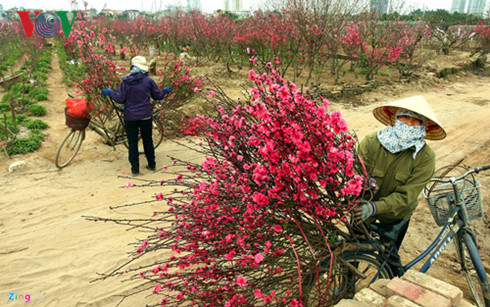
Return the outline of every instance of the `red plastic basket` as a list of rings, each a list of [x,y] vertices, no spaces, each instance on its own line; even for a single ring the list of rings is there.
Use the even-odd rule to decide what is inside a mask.
[[[90,116],[80,117],[81,116],[76,116],[68,112],[67,108],[65,108],[65,113],[66,125],[71,128],[77,130],[84,130],[88,125],[90,121]]]

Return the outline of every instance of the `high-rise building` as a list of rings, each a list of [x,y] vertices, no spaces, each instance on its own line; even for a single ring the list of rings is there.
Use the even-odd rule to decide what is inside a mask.
[[[483,16],[485,9],[486,1],[484,0],[469,0],[467,13],[479,16]]]
[[[376,12],[380,14],[387,14],[388,12],[388,0],[371,0],[371,12]]]
[[[452,13],[456,12],[461,13],[465,13],[466,4],[466,0],[452,0],[452,3],[450,12]]]
[[[452,0],[452,4],[450,12],[452,13],[456,12],[461,13],[473,14],[474,15],[483,16],[485,11],[486,1],[487,0]]]

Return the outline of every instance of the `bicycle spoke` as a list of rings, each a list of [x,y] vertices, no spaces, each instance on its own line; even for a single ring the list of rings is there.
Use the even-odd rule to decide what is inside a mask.
[[[343,259],[357,269],[357,271],[363,275],[362,277],[358,277],[354,272],[350,271],[348,274],[349,285],[347,290],[353,295],[357,292],[364,288],[368,287],[371,283],[380,278],[388,279],[392,278],[392,274],[387,268],[382,266],[381,262],[372,255],[364,253],[355,253],[342,256]]]
[[[485,299],[482,284],[489,282],[476,246],[471,236],[467,233],[464,233],[460,239],[458,246],[458,252],[463,272],[466,278],[475,303],[479,307],[490,307],[490,299]]]
[[[152,124],[152,135],[154,147],[156,149],[161,143],[163,139],[164,135],[164,131],[163,126],[159,123],[157,119],[153,119]]]
[[[71,162],[78,152],[83,141],[84,135],[84,130],[77,130],[71,129],[63,141],[58,149],[56,156],[55,161],[56,166],[61,169],[66,166]]]
[[[306,278],[303,296],[303,306],[330,306],[334,304],[344,297],[346,280],[345,282],[345,273],[346,275],[345,267],[337,263],[336,267],[330,272],[328,266],[324,265],[320,266],[318,277],[315,271]],[[328,262],[324,262],[325,265]]]
[[[375,255],[364,253],[347,253],[340,256],[341,260],[337,261],[335,267],[329,273],[327,261],[320,266],[320,273],[317,278],[316,271],[307,276],[305,282],[305,291],[303,301],[303,306],[329,306],[334,304],[344,298],[353,298],[356,292],[367,287],[378,278],[392,278],[392,274],[386,267],[382,267],[381,262],[375,258]]]

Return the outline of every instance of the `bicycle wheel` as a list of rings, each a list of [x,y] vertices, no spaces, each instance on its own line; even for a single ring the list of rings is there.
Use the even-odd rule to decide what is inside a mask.
[[[353,295],[359,291],[367,287],[379,278],[386,279],[390,279],[394,277],[388,265],[382,265],[382,262],[376,254],[361,252],[355,252],[351,253],[347,253],[340,255],[344,260],[357,269],[362,276],[358,276],[350,270],[347,274],[348,275],[346,287],[346,293]]]
[[[78,152],[84,139],[85,135],[85,130],[79,130],[71,129],[63,140],[58,149],[56,154],[55,161],[56,166],[60,169],[68,165],[73,159]]]
[[[320,267],[318,278],[315,272],[309,275],[305,280],[305,291],[303,301],[303,306],[330,306],[335,304],[343,298],[351,298],[360,290],[367,287],[373,282],[379,278],[385,278],[389,279],[393,277],[390,269],[386,266],[382,266],[381,262],[375,254],[363,252],[355,252],[351,253],[346,253],[341,255],[342,260],[337,261],[334,268],[330,273],[329,269],[330,263],[325,260]],[[352,271],[354,267],[361,274],[362,278]]]
[[[161,143],[163,139],[164,135],[164,129],[162,125],[155,116],[152,121],[152,135],[154,147],[156,149]]]
[[[475,301],[478,307],[490,307],[490,287],[488,283],[488,278],[486,273],[473,237],[469,233],[465,232],[460,237],[458,234],[457,249],[460,261],[461,267],[465,275],[466,279]]]
[[[163,128],[156,118],[152,118],[152,133],[153,147],[156,149],[161,143],[163,139]],[[139,136],[138,141],[138,150],[139,154],[143,154],[144,152],[143,144],[141,136]],[[127,149],[129,146],[127,139],[127,137],[124,130],[123,143]]]
[[[340,263],[336,262],[333,269],[330,271],[330,258],[322,262],[318,267],[318,276],[316,271],[311,272],[304,277],[303,286],[303,295],[302,302],[303,306],[332,306],[342,299],[345,293],[343,285],[345,285],[345,270]]]

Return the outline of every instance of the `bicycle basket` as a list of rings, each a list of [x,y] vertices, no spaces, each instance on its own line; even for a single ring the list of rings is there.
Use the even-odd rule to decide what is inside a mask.
[[[429,189],[423,189],[423,195],[427,202],[437,225],[442,226],[447,222],[455,208],[453,203],[455,196],[452,186],[449,182],[444,184],[438,184]],[[469,221],[483,218],[483,210],[480,191],[481,185],[477,179],[469,183],[465,183],[464,187],[459,191],[461,194],[460,196],[464,201]]]
[[[68,112],[67,108],[65,108],[65,124],[69,127],[76,130],[84,130],[88,125],[90,121],[90,116],[80,117],[75,116],[72,114]]]

